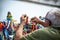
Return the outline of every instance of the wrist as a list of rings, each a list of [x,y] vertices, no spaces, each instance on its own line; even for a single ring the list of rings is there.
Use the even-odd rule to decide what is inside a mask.
[[[39,25],[42,21],[40,20],[38,21]]]

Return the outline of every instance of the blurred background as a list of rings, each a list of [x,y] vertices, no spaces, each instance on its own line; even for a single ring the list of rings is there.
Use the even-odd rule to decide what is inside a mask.
[[[60,0],[0,0],[0,21],[2,21],[6,20],[6,18],[8,11],[10,11],[12,15],[14,20],[18,20],[17,21],[19,24],[20,16],[23,14],[27,14],[29,16],[29,20],[31,17],[37,16],[38,18],[40,16],[45,17],[45,16],[49,10],[56,8],[59,8],[60,6]]]

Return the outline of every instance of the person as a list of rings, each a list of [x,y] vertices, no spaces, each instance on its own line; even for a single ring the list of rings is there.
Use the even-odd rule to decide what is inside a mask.
[[[3,22],[0,22],[0,40],[4,40],[3,32],[3,28],[4,28]]]
[[[33,22],[42,24],[43,26],[47,26],[45,28],[36,30],[33,32],[24,36],[22,35],[23,33],[23,26],[26,22],[26,18],[29,16],[25,15],[22,15],[20,19],[21,19],[20,22],[19,28],[17,29],[16,33],[13,38],[13,40],[60,40],[60,9],[52,9],[54,10],[50,10],[45,17],[45,21],[44,22],[40,20],[36,17],[31,18],[32,23]]]

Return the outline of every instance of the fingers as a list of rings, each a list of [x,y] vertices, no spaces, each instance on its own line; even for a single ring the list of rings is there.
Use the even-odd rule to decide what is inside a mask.
[[[33,17],[32,19],[31,17],[31,21],[34,21],[38,19],[37,17]]]
[[[23,14],[20,19],[21,21],[20,22],[26,23],[26,22],[28,18],[29,17],[25,14]]]
[[[38,21],[37,18],[38,17],[33,17],[33,19],[32,17],[30,21],[32,24],[32,22],[36,23]]]
[[[36,18],[34,17],[32,18],[30,19],[32,20]]]
[[[24,14],[20,17],[23,19],[25,19],[29,17],[25,14]]]
[[[37,19],[37,17],[33,17],[33,18],[30,19],[32,20]]]
[[[29,17],[25,14],[21,16],[21,22],[22,22],[26,23],[28,18]],[[30,22],[36,22],[36,23],[40,20],[36,17],[32,17],[34,18],[31,18]]]
[[[24,17],[24,18],[29,16],[25,15],[27,14],[24,14],[20,17]]]

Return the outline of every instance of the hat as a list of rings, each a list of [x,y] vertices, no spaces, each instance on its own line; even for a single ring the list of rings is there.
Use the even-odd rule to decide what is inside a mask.
[[[56,8],[57,9],[53,9],[49,11],[45,17],[47,19],[51,22],[51,25],[50,26],[56,27],[60,27],[60,9]]]

